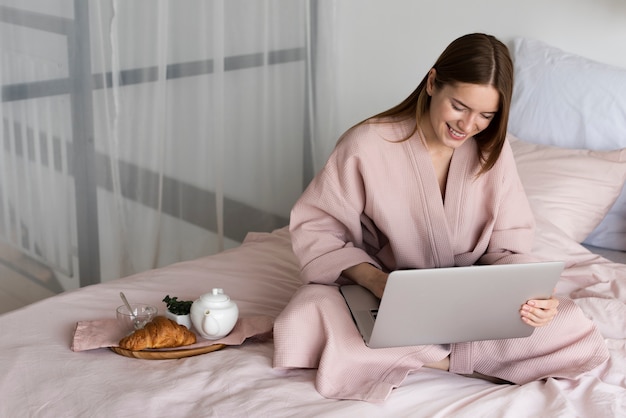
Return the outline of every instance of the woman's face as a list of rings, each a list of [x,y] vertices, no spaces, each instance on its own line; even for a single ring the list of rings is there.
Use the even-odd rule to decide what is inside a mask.
[[[493,86],[463,83],[458,83],[444,86],[438,89],[434,85],[435,70],[433,68],[429,75],[427,86],[427,93],[432,97],[428,114],[421,124],[422,129],[430,148],[444,147],[454,149],[459,147],[469,138],[486,129],[498,110],[499,106],[499,93]]]

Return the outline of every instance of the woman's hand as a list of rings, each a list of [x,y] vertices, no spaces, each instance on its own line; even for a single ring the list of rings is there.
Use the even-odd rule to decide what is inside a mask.
[[[534,327],[539,327],[547,325],[551,322],[558,312],[559,301],[553,297],[552,298],[543,300],[529,300],[523,305],[520,311],[521,317],[524,322]]]
[[[388,276],[388,274],[368,263],[362,263],[344,270],[342,273],[343,276],[364,287],[371,291],[376,297],[381,298],[385,288]]]

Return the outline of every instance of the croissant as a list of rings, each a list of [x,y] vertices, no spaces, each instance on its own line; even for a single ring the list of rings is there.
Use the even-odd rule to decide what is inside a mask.
[[[146,349],[164,348],[184,346],[192,344],[196,342],[196,335],[184,326],[179,324],[172,320],[163,316],[157,316],[142,329],[137,330],[119,341],[119,347],[134,351]]]

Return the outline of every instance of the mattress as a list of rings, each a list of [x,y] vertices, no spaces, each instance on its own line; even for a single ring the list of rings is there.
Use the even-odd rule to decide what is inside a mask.
[[[613,262],[593,253],[558,232],[544,225],[535,249],[547,259],[566,260],[566,269],[557,291],[573,298],[588,316],[594,320],[605,338],[612,357],[607,364],[575,382],[553,379],[520,385],[498,384],[432,369],[423,369],[409,375],[384,403],[325,399],[315,389],[315,369],[278,370],[272,367],[273,341],[248,339],[242,343],[197,356],[166,360],[150,360],[125,357],[105,348],[75,352],[70,349],[77,322],[113,318],[116,307],[121,304],[118,292],[123,291],[130,300],[154,304],[163,312],[165,295],[174,295],[182,299],[194,299],[215,287],[222,287],[238,305],[241,317],[265,316],[276,318],[300,284],[297,266],[286,227],[270,233],[250,233],[241,246],[218,254],[67,292],[0,316],[0,327],[3,337],[0,343],[0,416],[35,416],[39,417],[84,416],[97,417],[128,416],[235,417],[354,416],[470,417],[483,416],[531,417],[542,416],[612,417],[626,414],[626,265]]]

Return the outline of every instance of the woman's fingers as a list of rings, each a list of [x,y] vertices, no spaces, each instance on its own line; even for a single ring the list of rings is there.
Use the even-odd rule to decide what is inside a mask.
[[[544,326],[551,322],[554,317],[558,312],[558,307],[559,301],[554,298],[543,300],[530,300],[522,306],[520,313],[523,321],[532,326],[537,327]]]

